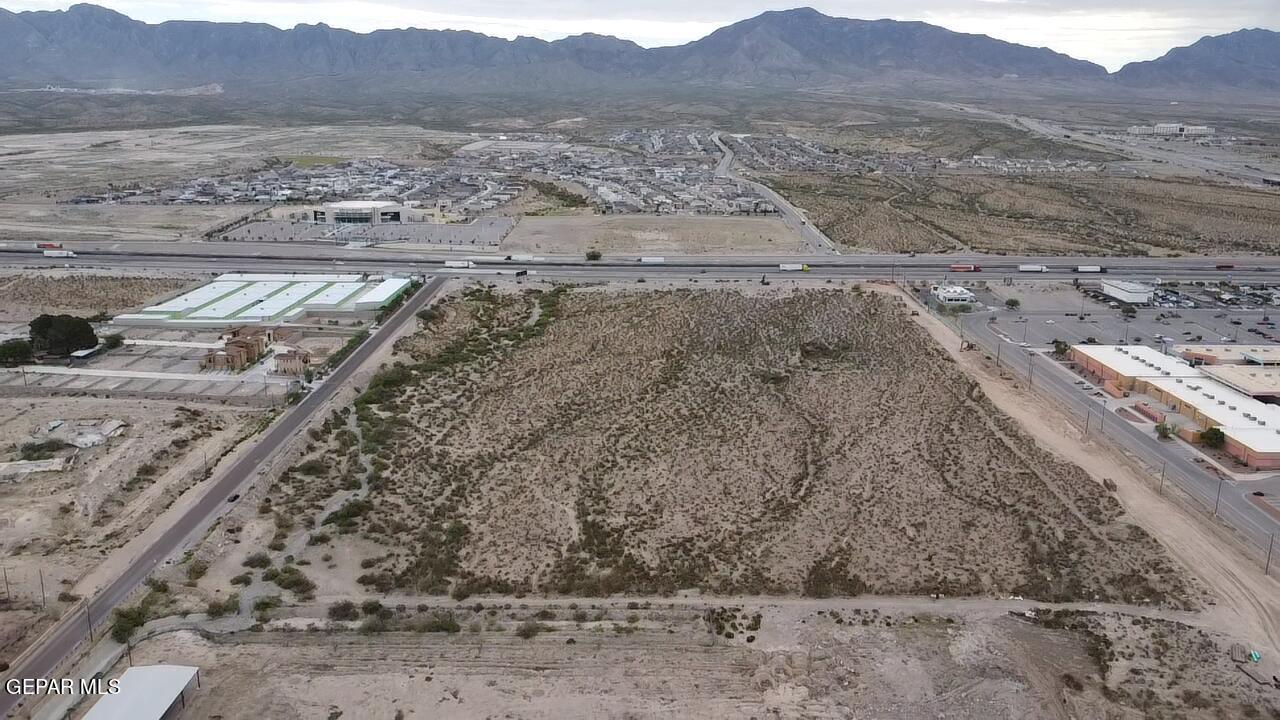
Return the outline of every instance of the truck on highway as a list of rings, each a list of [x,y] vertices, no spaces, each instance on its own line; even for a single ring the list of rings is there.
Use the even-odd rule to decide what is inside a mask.
[[[1082,265],[1074,267],[1073,272],[1078,273],[1090,273],[1094,274],[1107,272],[1106,268],[1095,265]]]
[[[43,250],[43,256],[51,258],[75,258],[76,256],[75,252],[64,250]]]
[[[471,261],[445,261],[443,267],[451,269],[469,269],[475,267],[475,263]]]
[[[1016,269],[1020,272],[1038,272],[1040,273],[1049,272],[1049,268],[1044,265],[1026,264],[1024,265],[1018,265]]]
[[[665,263],[665,257],[658,257],[641,257],[639,260],[640,263],[647,264],[658,264]]]
[[[1216,270],[1233,270],[1236,266],[1233,264],[1217,264],[1215,267]]]
[[[783,263],[778,266],[779,271],[788,272],[807,272],[811,269],[807,264],[791,263]]]
[[[982,270],[981,265],[971,264],[951,264],[949,268],[951,272],[981,272]]]
[[[60,249],[64,246],[60,243],[52,242],[41,242],[35,244],[35,248],[44,250],[49,249]]]

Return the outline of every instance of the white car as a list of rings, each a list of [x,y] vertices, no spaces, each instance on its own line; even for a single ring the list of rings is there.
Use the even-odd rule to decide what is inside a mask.
[[[1045,323],[1051,325],[1056,324],[1055,320],[1049,319],[1045,321]]]

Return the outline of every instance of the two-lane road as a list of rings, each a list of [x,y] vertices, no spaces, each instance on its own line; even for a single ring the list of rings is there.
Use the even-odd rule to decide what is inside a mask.
[[[51,677],[61,663],[86,636],[89,619],[98,624],[106,622],[113,610],[122,604],[159,564],[179,550],[192,538],[209,526],[219,513],[228,507],[227,498],[241,490],[266,462],[327,403],[361,366],[390,341],[407,322],[440,291],[447,279],[435,278],[404,303],[383,326],[353,352],[331,375],[296,406],[291,409],[208,489],[176,522],[129,564],[126,570],[89,600],[84,611],[62,618],[32,651],[11,668],[6,677],[23,678]],[[0,698],[0,713],[7,717],[24,699],[6,692]]]

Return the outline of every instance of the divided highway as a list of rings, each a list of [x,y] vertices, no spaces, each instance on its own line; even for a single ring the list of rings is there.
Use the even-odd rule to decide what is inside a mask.
[[[91,598],[80,611],[62,618],[25,657],[21,658],[6,675],[13,678],[51,678],[61,662],[85,639],[90,621],[104,627],[111,615],[162,561],[182,549],[191,538],[204,531],[227,505],[227,498],[241,490],[267,460],[271,457],[328,402],[362,365],[387,344],[406,323],[440,291],[446,280],[436,277],[404,303],[378,331],[374,333],[334,370],[330,376],[272,426],[270,430],[207,488],[204,495],[155,541],[130,563],[124,572]],[[0,698],[0,716],[6,716],[21,704],[23,699],[6,691]]]

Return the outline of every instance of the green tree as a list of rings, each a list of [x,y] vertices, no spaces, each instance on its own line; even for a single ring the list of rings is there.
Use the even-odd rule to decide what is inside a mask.
[[[1207,447],[1215,449],[1220,449],[1225,445],[1226,437],[1224,433],[1220,428],[1215,427],[1211,427],[1204,430],[1200,433],[1200,440]]]
[[[602,253],[598,250],[593,249],[587,251],[585,255],[587,261],[598,261],[602,259]]]
[[[1135,307],[1131,305],[1126,305],[1121,308],[1121,313],[1124,317],[1129,318],[1133,318],[1137,316],[1137,311]]]
[[[88,320],[68,315],[41,315],[30,323],[30,334],[32,347],[37,352],[46,352],[56,355],[66,355],[79,350],[89,349],[98,346],[98,339]]]
[[[1016,310],[1021,307],[1021,303],[1019,299],[1015,298],[1008,298],[1005,302],[1005,307],[1010,310]]]
[[[1069,344],[1059,339],[1054,339],[1052,342],[1054,349],[1053,354],[1062,358],[1067,355],[1070,349]]]
[[[32,346],[30,341],[25,339],[18,338],[5,341],[0,344],[0,364],[9,365],[15,365],[20,363],[29,362],[32,358]]]
[[[1169,440],[1177,431],[1177,426],[1164,422],[1156,423],[1155,430],[1159,438],[1163,440]]]

